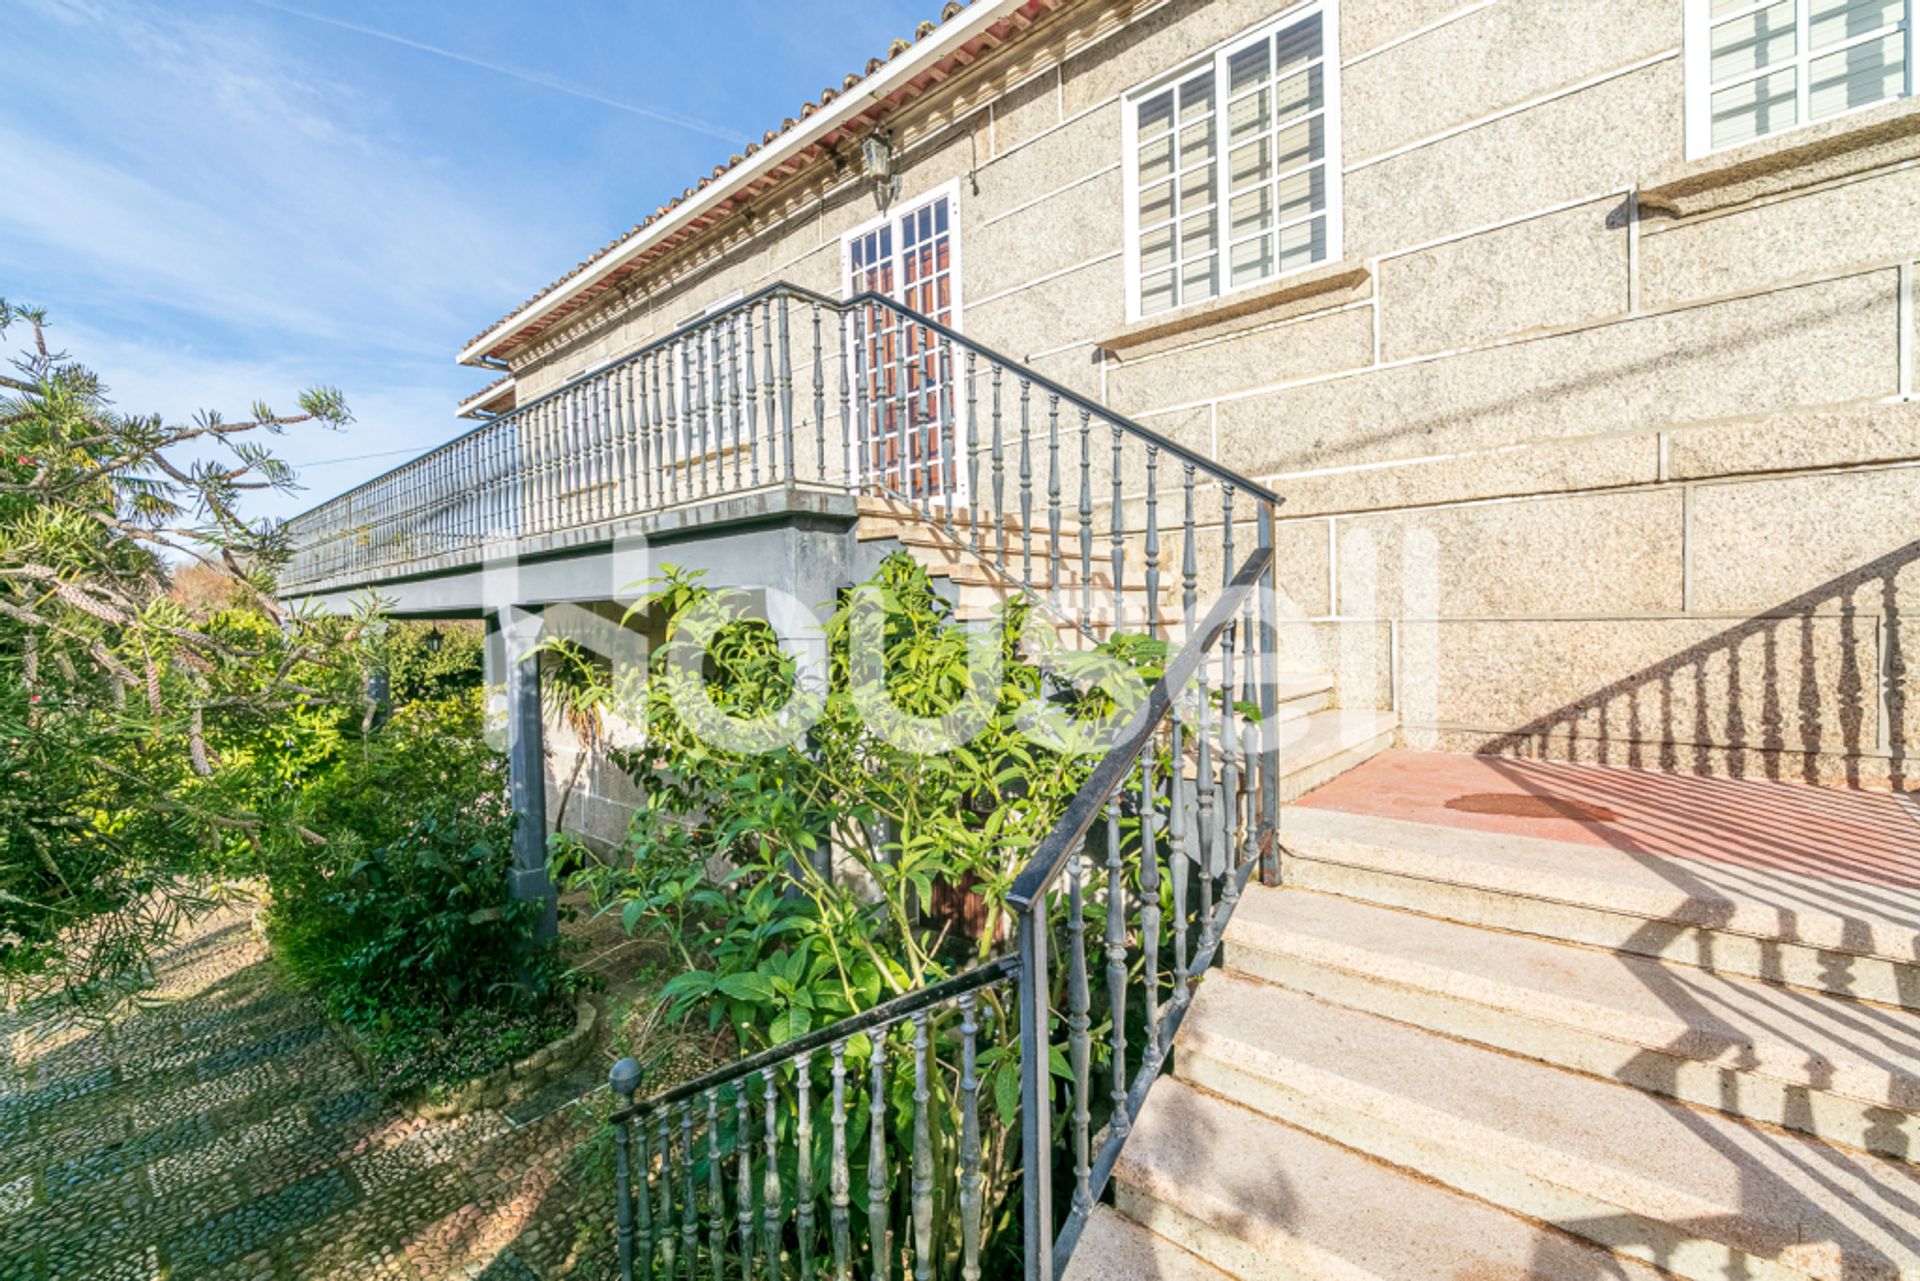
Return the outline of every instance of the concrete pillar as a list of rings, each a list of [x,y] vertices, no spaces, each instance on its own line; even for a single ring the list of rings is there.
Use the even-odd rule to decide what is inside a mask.
[[[510,876],[510,898],[544,904],[536,937],[545,942],[557,934],[557,895],[548,871],[545,761],[539,659],[529,656],[540,635],[540,615],[511,607],[499,611],[494,620],[504,642],[507,736],[511,806],[516,817],[513,833],[513,864]]]

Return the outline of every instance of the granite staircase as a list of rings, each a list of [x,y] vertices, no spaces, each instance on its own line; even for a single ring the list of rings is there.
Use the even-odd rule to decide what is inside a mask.
[[[1704,1281],[1847,1281],[1920,1277],[1920,893],[1892,878],[1822,876],[1752,861],[1700,861],[1294,806],[1283,820],[1284,889],[1251,888],[1226,932],[1224,966],[1203,981],[1176,1042],[1174,1075],[1154,1089],[1116,1168],[1113,1205],[1099,1208],[1067,1271],[1072,1281],[1145,1278],[1187,1281],[1688,1278]]]

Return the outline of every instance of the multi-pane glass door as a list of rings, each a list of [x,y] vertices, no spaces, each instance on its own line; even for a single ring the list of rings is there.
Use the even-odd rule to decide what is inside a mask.
[[[963,429],[958,422],[952,345],[927,326],[905,322],[896,311],[871,303],[857,311],[853,334],[853,367],[860,417],[854,464],[857,477],[872,491],[912,501],[964,492]],[[959,306],[954,196],[944,193],[899,213],[891,214],[846,238],[846,263],[850,296],[873,291],[946,326],[957,327]]]

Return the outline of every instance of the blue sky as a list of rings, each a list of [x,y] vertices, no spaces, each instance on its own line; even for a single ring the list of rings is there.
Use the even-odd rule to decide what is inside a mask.
[[[238,418],[256,397],[289,410],[300,388],[325,381],[344,388],[358,421],[346,431],[291,434],[279,452],[302,468],[303,494],[259,499],[256,512],[283,516],[359,482],[458,432],[451,406],[494,376],[452,363],[460,345],[743,145],[936,11],[939,0],[705,0],[692,4],[424,0],[406,5],[295,0],[0,0],[0,297],[50,308],[61,345],[103,374],[121,408],[182,418],[208,407]]]

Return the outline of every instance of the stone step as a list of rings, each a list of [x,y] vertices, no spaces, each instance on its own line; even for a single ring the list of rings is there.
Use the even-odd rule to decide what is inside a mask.
[[[1275,687],[1275,722],[1284,722],[1303,718],[1327,709],[1331,702],[1333,690],[1333,678],[1329,672],[1282,672],[1277,677]]]
[[[1303,890],[1252,892],[1242,902],[1225,934],[1228,967],[1320,999],[1889,1156],[1920,1161],[1920,1016],[1907,1010],[1720,974],[1648,958],[1479,928]]]
[[[1285,805],[1390,747],[1398,730],[1398,713],[1359,709],[1330,709],[1283,721],[1277,726],[1281,779],[1281,802]]]
[[[1230,1276],[1197,1256],[1161,1237],[1106,1205],[1097,1205],[1089,1218],[1061,1281],[1233,1281]]]
[[[1682,962],[1720,972],[1920,1009],[1920,901],[1903,889],[1723,861],[1655,857],[1634,851],[1485,832],[1295,806],[1282,814],[1283,878],[1288,884],[1459,921]]]
[[[1592,1245],[1368,1158],[1172,1078],[1155,1085],[1115,1169],[1115,1202],[1121,1212],[1240,1281],[1434,1281],[1488,1278],[1500,1281],[1571,1281],[1582,1278],[1655,1281],[1665,1274],[1641,1263],[1617,1258]],[[1098,1273],[1080,1261],[1091,1248],[1083,1238],[1068,1276],[1186,1277],[1180,1272]]]
[[[1030,590],[1035,596],[1050,597],[1057,589],[1048,579],[1044,567],[1036,562],[1031,589],[1026,586],[1017,567],[1004,576],[996,569],[976,562],[973,566],[956,566],[937,576],[949,577],[960,589],[956,608],[964,615],[986,617],[1010,599]],[[1123,585],[1118,612],[1122,629],[1146,631],[1149,596],[1141,582],[1131,581]],[[1084,604],[1096,623],[1103,626],[1116,614],[1110,577],[1097,569],[1091,579],[1092,599]],[[1082,585],[1076,573],[1063,566],[1057,587],[1060,608],[1077,617],[1083,612]],[[1182,617],[1176,593],[1163,586],[1156,615],[1163,633]]]
[[[956,512],[952,533],[945,526],[943,512],[936,512],[931,521],[914,516],[862,517],[856,533],[861,541],[897,541],[935,577],[947,577],[961,586],[989,589],[969,594],[962,603],[968,610],[985,610],[1003,602],[1007,594],[1029,580],[1040,590],[1079,590],[1083,581],[1112,594],[1111,541],[1099,535],[1084,568],[1077,529],[1062,534],[1056,558],[1050,533],[1036,533],[1030,552],[1025,537],[1015,532],[1003,533],[986,524],[976,541],[963,513]],[[1122,590],[1132,601],[1128,610],[1144,617],[1146,596],[1144,551],[1129,542]],[[1175,613],[1182,586],[1177,571],[1163,559],[1159,580],[1163,616]],[[1000,564],[1000,547],[1005,543],[1005,567]]]
[[[952,542],[955,537],[971,540],[977,538],[967,512],[957,508],[954,515],[952,536],[947,531],[944,507],[935,510],[930,518],[923,518],[917,510],[885,515],[863,515],[856,526],[856,537],[862,541],[896,540],[910,545],[933,546]],[[1027,542],[1017,520],[1012,517],[1004,528],[997,528],[988,517],[981,522],[977,539],[983,546],[995,549],[1004,538],[1012,555],[1017,555]],[[1044,555],[1051,544],[1051,532],[1042,527],[1036,531],[1033,540],[1036,555]],[[1067,548],[1069,537],[1077,544],[1077,524],[1063,528],[1061,538],[1063,550]]]
[[[1332,1141],[1696,1281],[1889,1281],[1920,1276],[1920,1168],[1689,1105],[1310,998],[1245,976],[1225,973],[1204,982],[1178,1036],[1181,1078]],[[1379,1219],[1395,1218],[1390,1202],[1374,1201]],[[1249,1147],[1239,1136],[1216,1145],[1216,1151]]]
[[[968,600],[969,605],[994,604],[1004,600],[1007,593],[1023,590],[1029,570],[1018,558],[1012,558],[1003,570],[994,560],[961,547],[912,547],[907,550],[925,567],[930,577],[944,577],[963,587],[997,589],[997,594],[976,593]],[[1056,585],[1061,592],[1079,592],[1083,581],[1091,584],[1097,596],[1104,592],[1107,603],[1111,603],[1111,564],[1096,556],[1083,579],[1078,555],[1058,562],[1057,577],[1051,573],[1050,562],[1036,557],[1031,564],[1031,580],[1034,591],[1051,591]],[[1123,582],[1123,600],[1144,615],[1147,596],[1142,573],[1137,566],[1128,566],[1128,579]],[[1164,606],[1174,594],[1163,574],[1160,596]]]

